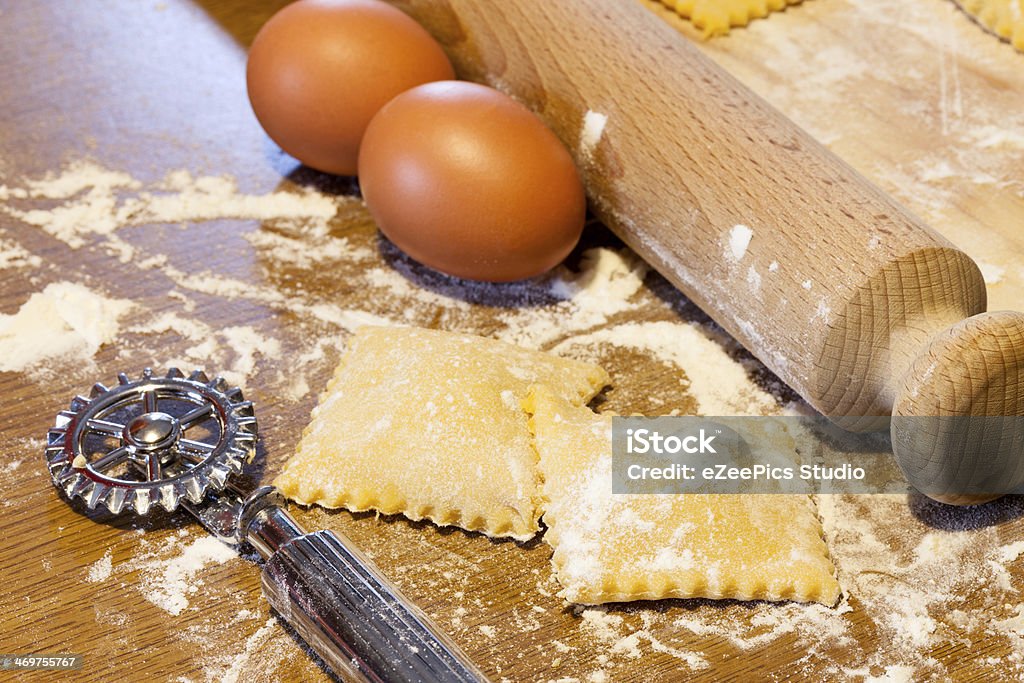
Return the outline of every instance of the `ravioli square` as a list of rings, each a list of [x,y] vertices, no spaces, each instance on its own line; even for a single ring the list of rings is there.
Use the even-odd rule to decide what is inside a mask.
[[[538,383],[568,405],[585,405],[609,380],[607,373],[598,366],[477,336],[417,328],[364,326],[355,332],[292,457],[273,483],[284,495],[300,503],[356,511],[375,510],[385,514],[400,513],[413,520],[428,519],[441,526],[450,525],[492,536],[528,540],[539,530],[541,497],[537,460],[522,403],[531,385]]]
[[[661,0],[662,4],[693,23],[695,27],[702,30],[705,38],[729,33],[731,27],[747,26],[752,20],[766,17],[769,13],[783,10],[790,5],[798,4],[802,0]]]
[[[553,549],[552,564],[562,590],[560,595],[571,603],[586,604],[669,598],[692,598],[816,602],[834,606],[840,596],[840,589],[812,500],[804,494],[612,494],[612,416],[596,414],[587,407],[569,403],[542,385],[532,389],[523,407],[529,412],[543,481],[545,540]]]

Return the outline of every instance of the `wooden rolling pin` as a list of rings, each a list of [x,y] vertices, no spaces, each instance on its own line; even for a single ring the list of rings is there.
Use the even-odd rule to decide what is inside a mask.
[[[910,482],[932,497],[957,504],[990,499],[1024,484],[1024,370],[1024,314],[986,312],[986,289],[977,264],[701,53],[639,3],[626,0],[501,0],[400,0],[394,3],[424,24],[447,49],[461,76],[508,92],[540,114],[575,155],[596,214],[627,243],[819,411],[850,430],[876,430],[891,425],[895,455]],[[981,423],[964,417],[1011,416]]]

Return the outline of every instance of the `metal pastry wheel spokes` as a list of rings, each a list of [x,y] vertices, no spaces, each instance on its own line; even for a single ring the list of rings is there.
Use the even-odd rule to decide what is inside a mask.
[[[266,560],[262,573],[263,592],[272,606],[340,677],[376,683],[485,682],[486,678],[460,649],[385,578],[347,538],[328,530],[306,533],[286,509],[285,498],[270,485],[254,489],[236,477],[255,454],[257,426],[253,405],[220,377],[211,381],[199,370],[186,377],[174,367],[164,376],[155,378],[148,368],[137,381],[121,373],[117,387],[94,385],[89,397],[77,396],[49,430],[45,455],[54,485],[70,499],[81,498],[90,510],[102,506],[114,513],[130,510],[143,515],[156,504],[170,511],[182,506],[219,539],[231,545],[247,543]]]
[[[59,413],[47,437],[46,458],[53,483],[70,498],[81,498],[91,510],[101,505],[115,514],[126,508],[145,515],[154,503],[173,512],[182,498],[198,505],[210,489],[222,491],[231,475],[240,473],[256,452],[257,424],[252,403],[244,400],[240,388],[230,388],[221,376],[211,380],[199,370],[186,377],[178,368],[171,368],[164,377],[155,377],[149,368],[135,381],[123,373],[118,376],[118,385],[112,388],[96,383],[88,396],[77,396],[71,401],[70,409]]]

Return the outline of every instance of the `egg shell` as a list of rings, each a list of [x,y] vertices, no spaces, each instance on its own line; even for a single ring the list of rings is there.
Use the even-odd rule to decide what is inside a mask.
[[[359,145],[367,124],[382,106],[397,94],[423,83],[454,78],[454,71],[445,53],[427,31],[401,11],[378,0],[299,0],[276,13],[260,30],[250,48],[247,65],[247,83],[250,102],[261,125],[281,148],[308,166],[329,173],[351,175],[356,172]]]
[[[440,82],[423,85],[399,95],[383,107],[367,128],[359,160],[360,184],[366,204],[384,235],[417,261],[451,275],[474,280],[513,281],[543,273],[562,261],[577,243],[584,224],[586,204],[581,178],[567,149],[533,112],[497,90],[468,82]]]

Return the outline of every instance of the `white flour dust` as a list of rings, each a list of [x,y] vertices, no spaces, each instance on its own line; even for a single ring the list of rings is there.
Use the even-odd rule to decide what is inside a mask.
[[[204,535],[189,540],[187,529],[181,529],[176,535],[172,535],[159,542],[153,542],[144,537],[140,537],[135,555],[128,561],[112,566],[108,554],[89,570],[89,580],[103,580],[129,572],[137,574],[132,583],[144,599],[171,616],[178,616],[190,608],[190,601],[205,586],[212,566],[226,563],[237,558],[238,554],[233,548],[209,535]]]
[[[608,120],[608,115],[592,110],[588,110],[584,115],[579,138],[579,147],[581,156],[585,162],[590,163],[593,161],[593,156],[602,137]]]
[[[500,316],[505,327],[497,331],[496,336],[506,341],[533,348],[545,348],[564,339],[606,324],[616,316],[634,308],[636,304],[633,300],[642,287],[648,268],[640,259],[630,252],[602,248],[585,251],[582,257],[579,272],[573,273],[563,266],[558,268],[550,275],[537,281],[537,288],[554,298],[556,303],[545,307],[515,309]]]
[[[30,252],[20,244],[13,240],[0,237],[0,270],[11,268],[39,268],[42,264],[42,259],[38,256]]]
[[[114,563],[110,549],[87,569],[85,580],[97,584],[96,590],[136,590],[143,599],[174,619],[181,618],[174,631],[176,639],[199,650],[195,661],[198,677],[181,677],[176,680],[233,683],[240,681],[280,681],[278,667],[288,661],[308,661],[313,654],[305,647],[294,642],[263,602],[256,602],[253,609],[243,605],[227,623],[223,618],[203,619],[197,601],[206,606],[212,599],[219,604],[244,598],[228,585],[224,585],[226,574],[217,568],[235,561],[239,557],[234,549],[211,536],[203,535],[193,537],[186,528],[154,541],[151,533],[136,532],[134,553],[128,560]],[[98,623],[122,628],[131,621],[126,614],[97,609]],[[250,634],[236,647],[225,635],[226,628],[234,632]],[[123,640],[120,647],[132,647],[131,640]]]
[[[747,225],[737,224],[729,231],[728,245],[725,253],[726,257],[731,259],[737,262],[743,260],[754,233]]]
[[[689,381],[687,390],[697,401],[699,413],[705,415],[754,415],[769,414],[778,411],[777,399],[756,385],[750,376],[747,368],[733,359],[727,352],[729,341],[724,335],[699,325],[665,321],[631,322],[602,328],[589,333],[573,337],[556,346],[554,350],[559,351],[574,346],[606,346],[635,349],[649,354],[654,358],[683,370]]]
[[[137,267],[167,280],[162,305],[143,315],[109,282],[101,289],[68,282],[56,283],[32,294],[20,310],[0,319],[0,362],[17,371],[63,357],[85,362],[106,344],[116,344],[128,354],[174,347],[173,362],[187,367],[217,365],[233,383],[268,387],[284,402],[307,401],[324,386],[347,333],[363,324],[425,325],[477,333],[614,366],[625,356],[680,378],[679,393],[656,397],[670,413],[684,395],[706,414],[771,414],[784,409],[781,399],[752,377],[760,368],[715,326],[680,318],[681,296],[655,295],[647,266],[628,249],[600,247],[585,251],[577,264],[525,282],[502,285],[463,282],[434,274],[387,250],[330,231],[331,215],[348,200],[304,191],[242,196],[231,181],[173,173],[151,187],[124,174],[85,164],[45,178],[9,183],[0,195],[4,211],[75,248],[99,247],[117,261],[125,254],[117,233],[148,221],[190,222],[234,215],[273,222],[273,227],[248,227],[241,245],[259,256],[264,274],[284,271],[301,282],[339,264],[351,264],[351,295],[327,297],[265,277],[246,278],[218,272],[189,272],[160,253],[134,253]],[[1016,607],[1022,542],[999,538],[998,525],[975,524],[984,515],[1005,514],[1006,506],[961,513],[962,527],[935,529],[934,509],[899,496],[868,503],[850,498],[822,499],[819,509],[847,599],[838,609],[792,604],[699,604],[665,608],[637,605],[621,610],[581,608],[575,622],[585,641],[547,643],[543,651],[553,664],[579,662],[578,680],[613,680],[641,657],[668,657],[683,671],[701,672],[714,665],[716,648],[723,642],[738,653],[756,653],[795,640],[805,653],[799,667],[855,678],[943,675],[945,669],[927,652],[941,645],[983,635],[1010,649],[997,661],[1002,670],[1020,670],[1024,657],[1024,619]],[[116,564],[110,552],[84,570],[84,579],[102,586],[121,580],[169,617],[195,620],[181,635],[205,650],[223,641],[221,624],[196,618],[205,591],[217,591],[210,576],[228,571],[236,552],[212,538],[170,534],[158,541],[140,538],[133,558]],[[543,573],[514,616],[502,621],[463,584],[452,590],[450,624],[459,636],[485,649],[521,633],[545,633],[548,617],[563,609]],[[205,680],[246,680],[263,658],[307,657],[264,613],[246,612],[249,635],[232,650],[205,660]],[[883,652],[863,651],[852,636],[851,613],[869,621],[889,644]],[[208,302],[229,302],[259,313],[225,323],[202,317]],[[738,225],[727,236],[723,248],[736,263],[745,258],[754,231]],[[37,319],[51,321],[40,342],[6,347]],[[989,620],[956,597],[985,586]],[[400,576],[429,578],[436,568],[417,566]],[[87,230],[74,228],[73,214],[99,219]],[[994,266],[985,270],[990,283],[1010,276]],[[849,654],[841,665],[829,659],[836,645]],[[16,268],[33,267],[32,254],[25,249]],[[753,280],[784,270],[776,263]],[[469,561],[459,572],[471,574],[475,566]],[[4,242],[3,252],[18,251]]]
[[[59,359],[69,362],[87,362],[102,345],[115,341],[120,329],[119,321],[135,306],[130,301],[105,297],[78,283],[58,282],[49,284],[40,292],[33,293],[17,312],[11,315],[0,315],[0,371],[23,371],[48,360]]]
[[[804,3],[797,12],[781,13],[724,39],[698,43],[701,50],[981,264],[990,290],[990,310],[1016,309],[1024,273],[1008,256],[1018,253],[1017,228],[1024,189],[1024,110],[1018,100],[1024,84],[1021,55],[980,30],[953,2],[889,2],[885,0],[834,0],[828,3]],[[836,29],[865,39],[836,42]],[[886,102],[884,109],[873,107],[872,101]]]
[[[161,182],[146,188],[140,181],[123,172],[111,170],[89,161],[78,161],[71,164],[61,173],[24,181],[20,187],[2,186],[0,210],[25,223],[39,228],[74,249],[82,248],[95,239],[124,263],[135,257],[135,249],[115,234],[122,228],[146,224],[191,223],[221,219],[281,220],[294,219],[330,219],[338,209],[335,198],[310,190],[294,192],[280,191],[262,195],[241,194],[230,176],[194,176],[186,170],[171,171]],[[41,202],[52,203],[49,207],[29,206]]]
[[[102,558],[90,566],[86,579],[89,583],[98,583],[104,581],[109,578],[112,572],[112,555],[109,549],[104,554]]]

